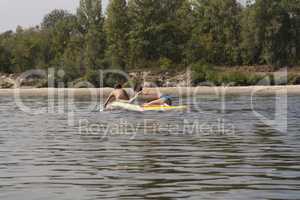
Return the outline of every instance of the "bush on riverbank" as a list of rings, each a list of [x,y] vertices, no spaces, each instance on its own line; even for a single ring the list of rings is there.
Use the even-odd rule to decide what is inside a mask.
[[[254,73],[250,74],[249,73],[240,71],[227,69],[225,70],[221,70],[207,63],[201,62],[198,63],[193,65],[192,66],[192,83],[195,85],[202,85],[204,84],[220,86],[221,85],[242,86],[255,85],[259,83],[259,81],[263,79],[264,77],[260,75]]]
[[[291,74],[290,76],[289,74],[288,82],[289,84],[294,85],[300,85],[300,75],[295,74]]]

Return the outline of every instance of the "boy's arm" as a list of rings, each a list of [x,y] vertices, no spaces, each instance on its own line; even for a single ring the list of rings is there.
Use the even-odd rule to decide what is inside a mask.
[[[113,93],[111,93],[105,102],[104,107],[105,109],[113,96]]]
[[[140,92],[138,92],[134,97],[129,100],[129,102],[130,104],[134,102],[139,96],[141,93],[142,95],[142,91]]]

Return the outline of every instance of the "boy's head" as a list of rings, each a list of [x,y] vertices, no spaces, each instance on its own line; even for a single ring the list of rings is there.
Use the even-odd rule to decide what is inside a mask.
[[[119,83],[117,84],[116,84],[114,88],[117,89],[122,89],[123,88],[121,84]]]
[[[143,86],[140,84],[136,84],[134,87],[134,91],[137,92],[137,93],[142,91],[143,90]]]
[[[166,99],[165,103],[169,105],[170,106],[172,106],[172,101],[169,97],[168,99]]]

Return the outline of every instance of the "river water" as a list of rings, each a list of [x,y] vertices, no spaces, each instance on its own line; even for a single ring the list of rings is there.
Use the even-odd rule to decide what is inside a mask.
[[[215,199],[300,199],[300,96],[289,96],[286,110],[281,97],[261,96],[252,99],[248,96],[234,96],[226,97],[224,103],[218,98],[210,96],[202,96],[192,99],[183,99],[182,103],[190,105],[189,111],[179,112],[164,112],[140,113],[120,111],[104,112],[91,112],[92,105],[88,99],[80,98],[68,103],[77,106],[72,108],[54,103],[47,113],[43,109],[49,105],[48,99],[35,97],[22,98],[27,110],[18,106],[12,97],[1,97],[0,102],[0,200],[42,199],[69,200],[116,199]]]

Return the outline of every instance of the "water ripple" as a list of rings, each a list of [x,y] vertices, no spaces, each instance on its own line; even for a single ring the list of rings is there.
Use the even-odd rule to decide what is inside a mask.
[[[128,113],[122,111],[98,113],[93,113],[88,110],[85,100],[75,100],[78,110],[73,115],[74,125],[69,125],[69,113],[57,114],[43,114],[37,115],[27,114],[15,108],[12,99],[2,99],[0,103],[0,199],[12,200],[21,199],[55,199],[59,200],[72,199],[88,200],[101,199],[230,199],[299,199],[300,193],[300,138],[299,134],[300,114],[300,99],[296,96],[289,97],[288,128],[288,133],[282,133],[266,125],[253,114],[247,95],[227,98],[225,113],[221,111],[219,99],[205,97],[199,97],[199,102],[186,102],[193,107],[189,113],[150,113],[146,114]],[[187,132],[183,127],[190,129],[194,127],[194,122],[206,125],[214,125],[218,119],[224,120],[226,125],[231,124],[235,126],[235,133],[226,135],[217,129],[213,129],[211,133],[207,128],[202,133],[197,129],[193,132]],[[273,116],[272,109],[274,98],[266,96],[257,98],[256,111]],[[41,108],[47,104],[47,99],[34,98],[26,100],[26,104],[33,108]],[[79,132],[81,119],[85,125],[98,127],[95,133],[84,134]],[[129,128],[127,134],[118,134],[119,129],[112,129],[117,125]],[[108,127],[113,130],[110,134],[104,134]],[[194,108],[201,107],[201,111]],[[125,126],[124,121],[130,123]]]

